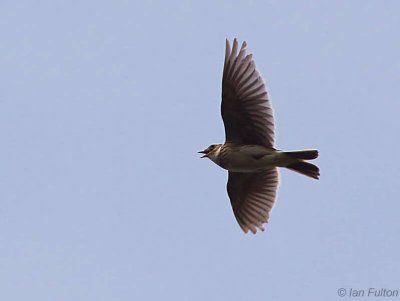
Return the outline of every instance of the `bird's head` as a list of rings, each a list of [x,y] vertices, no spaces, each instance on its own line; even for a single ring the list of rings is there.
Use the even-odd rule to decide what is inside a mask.
[[[200,158],[204,158],[206,157],[210,159],[215,162],[218,157],[220,150],[222,146],[222,144],[213,144],[209,146],[209,147],[202,151],[197,152],[203,154],[205,154]]]

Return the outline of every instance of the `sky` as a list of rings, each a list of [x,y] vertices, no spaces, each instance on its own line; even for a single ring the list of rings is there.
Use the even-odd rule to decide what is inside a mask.
[[[0,3],[0,300],[76,301],[107,300],[350,300],[350,289],[368,292],[369,288],[399,290],[400,254],[399,231],[400,143],[398,138],[400,105],[398,93],[400,78],[400,3],[395,1],[6,1]],[[287,170],[282,170],[278,198],[265,232],[245,235],[236,223],[226,191],[227,172],[208,160],[201,159],[197,152],[211,144],[224,142],[224,129],[220,114],[221,80],[226,38],[245,41],[267,83],[276,119],[276,148],[283,149],[317,148],[321,156],[314,162],[321,168],[321,179],[316,181]],[[339,296],[339,289],[344,289],[345,298]]]

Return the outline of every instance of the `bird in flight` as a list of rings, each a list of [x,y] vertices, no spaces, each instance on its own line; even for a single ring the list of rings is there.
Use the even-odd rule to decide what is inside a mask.
[[[232,49],[227,39],[222,82],[222,94],[221,113],[225,128],[225,144],[213,144],[199,153],[205,154],[201,158],[208,158],[221,167],[228,170],[227,190],[236,220],[246,234],[249,230],[254,233],[259,229],[264,231],[263,225],[268,222],[270,212],[275,202],[279,179],[277,167],[284,167],[315,179],[319,179],[319,168],[306,161],[318,158],[318,150],[311,149],[292,151],[282,151],[274,148],[274,121],[273,112],[264,80],[257,69],[251,54],[246,54],[246,41],[239,50],[237,39],[234,39]]]

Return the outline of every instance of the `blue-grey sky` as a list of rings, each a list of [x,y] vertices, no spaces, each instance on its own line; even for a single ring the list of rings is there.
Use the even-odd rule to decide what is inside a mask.
[[[400,76],[399,1],[45,1],[1,1],[0,6],[0,159],[0,299],[53,301],[132,300],[339,300],[337,289],[399,288],[400,176],[399,142],[400,118],[399,86]],[[267,83],[276,117],[277,149],[319,148],[321,180],[316,181],[282,169],[278,199],[265,232],[255,235],[242,233],[234,218],[226,191],[227,172],[207,160],[200,160],[197,152],[212,143],[224,142],[224,131],[220,111],[221,79],[225,39],[245,41]]]

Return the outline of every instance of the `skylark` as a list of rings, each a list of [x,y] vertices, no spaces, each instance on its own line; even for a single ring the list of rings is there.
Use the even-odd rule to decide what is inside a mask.
[[[246,233],[250,231],[256,233],[258,229],[264,230],[263,224],[268,222],[270,212],[275,202],[277,189],[279,180],[277,167],[284,167],[315,179],[319,178],[319,167],[305,161],[314,159],[318,157],[318,151],[313,149],[296,151],[282,151],[274,148],[274,121],[273,112],[264,81],[257,69],[251,54],[246,55],[246,43],[244,41],[238,53],[238,42],[234,38],[232,50],[228,39],[226,43],[225,59],[222,82],[222,97],[221,112],[224,123],[226,140],[224,144],[214,144],[199,153],[205,154],[201,158],[208,158],[229,172],[227,189],[235,217],[242,230]]]

